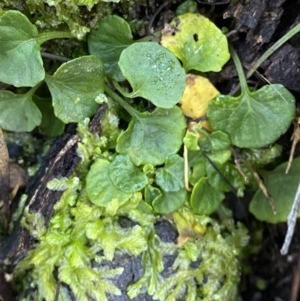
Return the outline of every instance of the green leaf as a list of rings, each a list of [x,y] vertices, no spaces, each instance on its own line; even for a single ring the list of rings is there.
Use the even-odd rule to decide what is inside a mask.
[[[123,192],[130,193],[139,191],[145,187],[148,183],[148,179],[146,175],[138,168],[134,166],[127,155],[118,155],[112,162],[109,167],[109,175],[112,182],[116,188]]]
[[[176,191],[184,187],[184,162],[183,158],[176,154],[170,156],[166,159],[165,166],[162,168],[158,168],[156,172],[156,176],[155,181],[158,186],[164,191],[167,192],[172,191]]]
[[[209,103],[207,115],[213,129],[223,131],[229,135],[233,144],[242,148],[260,148],[276,141],[281,135],[287,131],[295,115],[295,100],[292,94],[280,84],[273,84],[275,85],[265,86],[255,92],[251,92],[247,89],[238,97],[219,95]]]
[[[39,97],[35,95],[33,97],[34,104],[35,103],[41,112],[42,114],[42,118],[40,126],[39,126],[43,133],[51,137],[59,136],[63,133],[65,126],[63,122],[54,115],[54,112],[52,104],[52,99],[50,98],[48,99]]]
[[[232,189],[229,184],[230,183],[239,193],[239,197],[242,192],[243,192],[245,188],[245,184],[242,176],[237,169],[235,165],[228,163],[223,164],[215,163],[216,167],[214,167],[211,163],[207,161],[206,164],[206,169],[208,180],[212,187],[217,190],[225,192],[228,192],[232,190]],[[228,181],[228,182],[223,178],[225,177]],[[216,166],[218,169],[217,171]]]
[[[181,146],[186,127],[185,119],[179,107],[175,107],[168,110],[158,108],[152,113],[147,112],[141,113],[136,112],[135,116],[131,121],[127,130],[118,137],[116,149],[118,153],[124,154],[128,154],[131,160],[136,166],[149,164],[156,165],[164,164],[166,158],[171,155],[177,153]]]
[[[187,73],[190,70],[197,70],[203,72],[213,71],[217,72],[221,70],[223,65],[229,60],[230,56],[228,49],[227,37],[215,25],[215,24],[205,17],[199,14],[191,13],[187,13],[173,19],[169,26],[170,28],[164,30],[161,41],[162,45],[172,51],[182,62]]]
[[[240,155],[249,163],[253,166],[253,165],[258,166],[264,166],[272,162],[278,157],[281,155],[282,151],[282,146],[278,144],[276,144],[267,148],[261,149],[242,149]]]
[[[89,52],[93,55],[97,56],[104,64],[104,70],[106,75],[110,78],[114,79],[118,81],[122,81],[125,79],[118,65],[119,58],[123,50],[133,43],[131,31],[129,24],[123,19],[117,16],[113,15],[105,18],[100,21],[97,29],[93,29],[88,37],[88,42]]]
[[[152,204],[152,203],[156,197],[161,195],[161,191],[157,188],[152,186],[153,185],[148,185],[145,187],[144,194],[145,202],[148,204]]]
[[[231,142],[227,134],[224,133],[220,131],[215,131],[208,135],[203,139],[199,140],[199,145],[202,151],[207,152],[205,153],[218,151],[225,150],[229,149]]]
[[[106,206],[114,200],[117,200],[120,205],[126,202],[130,198],[132,194],[124,192],[120,190],[115,186],[110,177],[109,162],[103,159],[99,159],[93,163],[87,175],[86,180],[86,188],[88,196],[91,202],[99,206]]]
[[[45,72],[43,66],[43,62],[40,53],[39,43],[37,42],[38,34],[37,28],[31,24],[27,17],[18,11],[11,10],[0,16],[0,60],[1,64],[0,73],[0,81],[12,85],[16,87],[27,86],[33,87],[43,80],[45,76]]]
[[[194,213],[204,215],[208,215],[214,212],[219,206],[224,198],[224,193],[215,189],[209,184],[208,179],[209,178],[203,177],[195,185],[191,195],[190,203]]]
[[[231,158],[232,154],[231,150],[219,150],[221,151],[216,151],[209,153],[202,152],[206,160],[210,160],[215,163],[224,164]]]
[[[192,170],[189,180],[189,182],[193,185],[195,185],[200,179],[201,178],[205,176],[206,172],[206,161],[207,161],[204,157],[202,153],[202,151],[189,151],[188,154],[188,160],[189,166]]]
[[[10,131],[20,132],[31,131],[37,126],[41,123],[42,117],[41,112],[32,100],[32,95],[31,91],[25,94],[15,94],[9,91],[0,91],[0,128]]]
[[[181,15],[186,13],[191,12],[193,13],[197,11],[197,2],[196,2],[192,0],[188,0],[186,1],[185,1],[178,6],[175,12],[176,16]]]
[[[46,82],[50,90],[52,96],[55,115],[65,123],[76,122],[81,122],[84,118],[89,117],[96,113],[97,109],[99,106],[95,101],[96,97],[100,94],[104,92],[104,84],[103,65],[101,61],[94,56],[84,56],[62,64],[52,76],[46,75]]]
[[[185,136],[183,140],[183,144],[184,143],[188,150],[193,151],[200,150],[198,143],[199,135],[199,134],[192,132],[188,131],[185,135]]]
[[[133,91],[129,94],[123,95],[130,97],[142,97],[150,101],[158,107],[165,108],[171,108],[180,101],[186,85],[186,78],[185,73],[179,62],[171,52],[158,44],[153,42],[139,42],[131,45],[122,52],[119,63],[122,73],[131,85]]]
[[[271,223],[277,223],[286,221],[292,206],[299,183],[300,157],[294,159],[291,167],[288,174],[284,174],[287,166],[287,162],[280,165],[272,171],[263,171],[262,174],[263,179],[268,192],[272,197],[274,201],[275,207],[277,214],[274,215],[271,207],[269,202],[259,188],[251,201],[249,209],[250,211],[257,219]],[[300,213],[297,214],[300,216]]]
[[[166,192],[162,191],[162,194],[155,198],[152,204],[153,207],[155,211],[159,213],[166,214],[174,211],[180,208],[188,198],[188,193],[185,188],[183,188],[177,191],[172,191]]]

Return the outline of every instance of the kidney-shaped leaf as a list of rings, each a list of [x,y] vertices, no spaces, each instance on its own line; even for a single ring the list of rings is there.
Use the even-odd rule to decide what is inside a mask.
[[[257,219],[271,223],[277,223],[286,221],[292,206],[299,183],[300,158],[298,158],[293,160],[293,162],[288,174],[284,174],[287,166],[287,162],[280,165],[272,171],[263,171],[262,175],[268,192],[272,197],[274,201],[275,207],[277,213],[275,215],[273,212],[269,202],[260,189],[256,192],[250,204],[249,210]]]
[[[158,107],[165,108],[172,108],[175,104],[179,102],[184,91],[185,87],[185,73],[176,57],[168,50],[156,43],[152,42],[143,42],[133,44],[123,51],[120,58],[119,65],[123,74],[132,86],[133,92],[126,96],[135,97],[142,97],[150,101]]]
[[[156,197],[153,202],[152,205],[154,209],[156,212],[166,214],[174,211],[180,208],[188,198],[188,194],[185,188],[183,188],[177,191],[172,191],[166,192],[162,191],[162,194]]]
[[[166,161],[165,166],[162,168],[158,168],[155,174],[156,174],[155,181],[158,186],[163,190],[167,192],[170,191],[176,191],[184,187],[184,162],[183,158],[176,154],[174,154],[167,158]]]
[[[130,159],[127,155],[118,155],[112,162],[109,167],[109,175],[113,184],[120,190],[127,193],[131,193],[136,192],[144,188],[148,182],[147,176],[138,168],[134,166]]]
[[[227,38],[210,20],[199,14],[187,13],[173,19],[169,26],[164,29],[162,35],[161,44],[171,51],[182,61],[184,68],[187,72],[190,70],[197,70],[203,72],[213,71],[217,72],[221,70],[222,66],[229,60],[230,56],[228,48]]]
[[[129,24],[123,19],[117,16],[113,15],[100,20],[99,24],[97,29],[93,29],[90,34],[88,38],[88,42],[89,52],[93,55],[97,56],[104,64],[104,68],[105,74],[109,77],[119,81],[125,80],[118,65],[119,58],[123,50],[133,43],[131,31]]]
[[[215,98],[209,103],[207,115],[213,129],[223,131],[229,135],[233,144],[242,148],[259,148],[274,142],[281,135],[286,132],[292,121],[295,115],[295,100],[292,94],[283,86],[279,84],[265,86],[254,92],[246,90],[238,97],[220,95]]]
[[[104,82],[103,65],[101,61],[94,56],[84,56],[62,64],[52,76],[46,76],[46,82],[50,90],[52,96],[55,115],[65,123],[76,122],[81,122],[84,118],[95,114],[99,105],[95,101],[97,96],[104,91]]]
[[[196,214],[207,215],[211,214],[212,213],[217,209],[224,198],[224,193],[220,191],[214,189],[209,183],[207,178],[203,177],[196,183],[193,189],[190,201],[193,210]]]
[[[44,79],[45,75],[42,59],[40,53],[40,48],[36,39],[38,38],[38,32],[36,27],[28,20],[26,16],[19,12],[11,10],[0,16],[0,61],[1,65],[0,72],[0,81],[17,87],[26,86],[34,86]]]
[[[118,189],[113,183],[110,177],[109,171],[109,167],[110,163],[103,159],[99,159],[94,162],[89,171],[86,178],[86,188],[88,196],[91,202],[99,206],[106,206],[114,200],[117,200],[119,205],[124,203],[131,197],[132,193],[127,193]]]
[[[40,111],[36,105],[32,100],[32,93],[20,94],[17,95],[9,91],[0,91],[0,128],[7,130],[12,131],[18,132],[31,131],[37,126],[41,123],[42,116]]]
[[[120,135],[118,139],[116,148],[117,152],[124,154],[128,154],[132,162],[137,166],[146,164],[159,165],[164,163],[166,158],[171,155],[177,153],[182,144],[183,139],[186,127],[185,119],[179,107],[175,107],[169,110],[157,108],[153,113],[145,112],[136,114],[137,116],[132,119],[127,130]]]
[[[225,150],[229,149],[231,142],[227,134],[224,133],[220,131],[215,131],[208,135],[203,139],[199,140],[199,145],[202,151],[207,152],[211,152]]]

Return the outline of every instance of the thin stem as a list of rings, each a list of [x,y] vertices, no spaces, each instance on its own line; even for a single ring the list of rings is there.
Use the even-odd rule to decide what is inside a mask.
[[[44,32],[39,34],[37,39],[39,43],[40,44],[41,44],[47,41],[52,39],[69,38],[74,38],[74,37],[71,33],[71,32],[56,31],[52,31],[50,32]]]
[[[41,82],[37,84],[37,85],[33,87],[27,92],[25,93],[28,95],[32,97],[38,88],[42,85],[44,81]]]
[[[50,59],[59,61],[64,62],[70,61],[71,59],[69,58],[57,55],[45,52],[41,52],[42,57],[48,58]]]
[[[125,91],[124,90],[119,84],[117,81],[113,80],[113,82],[112,80],[113,84],[117,91],[125,97],[129,97],[129,98],[131,97],[131,93],[129,93]]]
[[[245,73],[244,73],[242,65],[238,56],[234,49],[230,46],[230,52],[236,68],[237,70],[238,75],[241,87],[242,94],[248,91],[247,81],[246,80]]]
[[[247,74],[247,78],[249,78],[264,61],[280,47],[287,41],[296,34],[300,31],[300,22],[299,24],[289,31],[282,37],[273,45],[260,57],[248,72]]]
[[[184,150],[183,154],[184,160],[184,179],[185,187],[187,191],[191,191],[190,187],[189,186],[189,171],[188,154],[188,150],[185,144],[184,146]]]
[[[137,118],[135,119],[140,119],[140,116],[139,116],[137,111],[134,109],[123,99],[111,89],[106,85],[105,86],[105,92],[111,97],[122,107],[133,117]]]

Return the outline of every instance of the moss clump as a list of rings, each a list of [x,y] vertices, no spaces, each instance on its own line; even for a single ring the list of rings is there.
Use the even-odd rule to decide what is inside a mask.
[[[62,197],[55,207],[55,212],[48,227],[45,227],[43,217],[27,212],[22,219],[23,226],[29,229],[38,242],[36,246],[18,265],[15,271],[15,280],[19,287],[19,300],[31,300],[32,296],[37,300],[54,300],[58,283],[60,283],[59,300],[113,300],[126,292],[129,298],[148,295],[147,300],[152,299],[166,301],[185,300],[189,301],[200,300],[211,300],[233,301],[237,296],[237,287],[240,275],[240,260],[248,238],[247,231],[241,224],[235,225],[228,211],[221,207],[215,218],[195,215],[187,205],[179,210],[165,217],[153,213],[150,206],[144,201],[142,192],[134,193],[129,201],[121,205],[115,199],[106,207],[99,207],[89,201],[85,188],[85,177],[91,164],[98,158],[104,158],[111,161],[115,156],[107,151],[107,138],[93,135],[89,132],[86,123],[79,125],[81,141],[78,147],[78,152],[82,160],[75,173],[69,178],[53,179],[48,185],[49,189],[64,190]],[[142,269],[134,281],[123,286],[118,283],[117,278],[123,276],[132,279],[135,277],[126,275],[122,261],[116,266],[111,266],[108,262],[115,262],[124,255],[139,261]],[[157,233],[154,223],[159,220],[168,221],[179,233],[177,242],[167,240]],[[119,220],[125,218],[129,225],[125,227]],[[30,283],[31,290],[27,289]]]
[[[119,13],[129,20],[132,20],[136,18],[136,8],[140,6],[146,6],[148,1],[142,0],[135,1],[131,0],[69,0],[65,1],[55,0],[30,0],[26,1],[22,0],[5,0],[0,3],[0,8],[5,10],[10,9],[15,9],[20,11],[26,15],[34,25],[41,29],[64,29],[68,27],[73,35],[79,39],[82,39],[89,31],[89,29],[95,27],[99,19],[111,14],[115,10],[117,9]],[[151,4],[153,1],[149,1]]]

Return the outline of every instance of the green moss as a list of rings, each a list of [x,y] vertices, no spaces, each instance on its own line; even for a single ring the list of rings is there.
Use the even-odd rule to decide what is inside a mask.
[[[132,0],[69,0],[65,1],[55,0],[30,0],[26,1],[22,0],[5,0],[0,2],[0,8],[5,9],[16,9],[27,15],[31,22],[41,29],[47,30],[50,29],[64,29],[69,28],[72,34],[79,39],[81,39],[89,32],[90,28],[96,27],[98,20],[110,14],[117,9],[117,12],[122,15],[127,19],[132,20],[136,18],[136,7],[147,5],[145,0],[134,1]]]
[[[38,300],[54,300],[58,280],[62,284],[59,294],[59,300],[70,300],[69,289],[77,300],[107,300],[109,296],[120,295],[121,291],[111,280],[123,272],[123,268],[110,268],[105,265],[100,267],[94,264],[106,261],[112,261],[117,254],[127,253],[134,258],[141,257],[144,273],[140,279],[127,288],[128,296],[132,298],[145,291],[155,299],[163,301],[174,301],[179,297],[183,297],[188,301],[195,301],[197,297],[209,301],[215,300],[230,301],[235,300],[240,276],[242,251],[248,240],[247,230],[240,224],[236,225],[225,208],[220,209],[216,218],[195,215],[187,206],[166,217],[177,229],[180,235],[178,244],[163,242],[155,231],[154,223],[162,216],[153,214],[149,205],[145,203],[141,192],[134,193],[129,201],[121,205],[117,201],[113,201],[106,207],[99,207],[89,201],[85,188],[85,177],[91,164],[98,158],[104,158],[111,161],[114,156],[107,150],[113,139],[90,134],[88,130],[88,119],[77,127],[82,140],[77,149],[82,161],[74,174],[69,178],[55,179],[48,183],[48,188],[65,191],[54,209],[55,213],[50,221],[49,227],[45,227],[43,217],[26,211],[21,224],[28,229],[38,242],[36,246],[18,265],[15,271],[15,280],[19,285],[19,300],[29,300],[33,296]],[[164,271],[164,260],[167,256],[172,256],[176,259],[167,275]],[[132,226],[123,229],[119,222],[121,216],[131,220]],[[28,293],[29,282],[33,290]],[[107,119],[103,126],[110,126]]]

